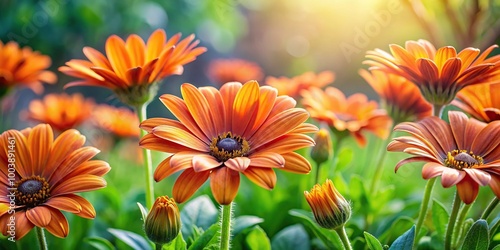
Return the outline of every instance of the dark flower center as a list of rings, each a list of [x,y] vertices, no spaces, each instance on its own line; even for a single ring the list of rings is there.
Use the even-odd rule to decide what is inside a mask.
[[[45,202],[50,196],[50,190],[49,183],[43,177],[35,176],[30,176],[32,177],[22,179],[15,183],[14,188],[16,188],[15,193],[15,199],[16,205],[21,206],[23,205],[29,208],[35,207]]]
[[[249,145],[247,141],[243,138],[239,136],[234,135],[230,132],[226,132],[212,139],[210,147],[211,151],[211,155],[221,162],[223,162],[231,158],[239,157],[244,156],[248,153],[249,149]]]
[[[445,165],[448,167],[460,170],[464,168],[471,168],[480,165],[482,165],[484,161],[482,157],[477,155],[474,155],[473,152],[468,152],[465,150],[454,150],[450,152],[448,152],[447,157],[445,161]]]

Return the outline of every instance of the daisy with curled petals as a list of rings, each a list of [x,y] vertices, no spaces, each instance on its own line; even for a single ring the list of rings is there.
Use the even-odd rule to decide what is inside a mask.
[[[104,104],[101,104],[97,106],[92,114],[92,120],[98,127],[119,137],[129,137],[138,138],[140,133],[139,125],[139,121],[137,115],[131,110],[127,108],[123,107],[116,107]]]
[[[271,76],[266,78],[266,84],[273,87],[278,88],[278,95],[287,95],[296,98],[300,96],[300,91],[308,89],[314,87],[322,88],[333,82],[335,79],[335,74],[330,71],[324,71],[317,74],[313,72],[306,72],[300,75],[296,76],[292,78],[282,77],[276,78]]]
[[[210,62],[208,69],[208,74],[211,79],[216,85],[221,86],[225,83],[230,82],[246,82],[251,80],[260,81],[263,77],[263,71],[259,65],[253,62],[241,59],[217,59]]]
[[[373,133],[380,138],[387,138],[389,134],[389,129],[392,123],[391,118],[387,115],[385,110],[379,109],[376,101],[369,101],[366,95],[359,93],[352,95],[347,98],[339,89],[332,87],[328,87],[324,90],[315,87],[301,92],[303,98],[302,103],[313,119],[326,123],[331,129],[337,137],[337,143],[350,134],[354,137],[360,146],[366,145],[366,139],[362,132],[368,131]]]
[[[238,191],[241,174],[263,188],[272,189],[276,183],[276,169],[305,174],[311,171],[310,163],[303,157],[293,151],[314,145],[314,141],[305,134],[317,131],[316,127],[305,122],[309,116],[305,109],[295,108],[296,102],[288,96],[277,96],[276,89],[266,86],[260,87],[256,81],[250,81],[243,85],[236,82],[227,83],[221,87],[220,91],[212,87],[197,88],[189,84],[182,84],[181,91],[183,99],[168,94],[162,95],[160,99],[179,121],[163,118],[152,118],[142,122],[141,127],[149,132],[140,142],[140,146],[153,150],[174,153],[159,164],[154,175],[157,182],[181,170],[182,172],[173,186],[173,198],[180,203],[188,200],[202,184],[210,178],[210,186],[216,201],[222,205],[228,205],[233,201]]]
[[[495,121],[488,124],[479,121],[473,118],[468,118],[463,112],[449,111],[449,124],[436,117],[429,117],[415,123],[409,122],[402,123],[396,126],[394,130],[408,132],[412,136],[403,136],[395,138],[386,148],[390,151],[405,152],[415,156],[402,160],[396,165],[396,172],[402,165],[412,162],[420,161],[425,162],[422,171],[423,179],[430,179],[441,175],[441,185],[446,188],[456,186],[459,197],[465,204],[470,204],[476,199],[480,186],[489,185],[496,197],[500,199],[500,121]]]
[[[468,47],[457,53],[454,47],[450,46],[441,47],[437,51],[431,43],[425,40],[420,40],[416,41],[407,41],[404,48],[395,44],[390,45],[391,54],[379,49],[372,51],[368,51],[366,57],[370,59],[363,63],[370,65],[370,70],[376,69],[402,76],[417,85],[426,100],[440,108],[441,106],[449,104],[454,98],[457,92],[467,86],[476,84],[487,83],[500,82],[500,77],[498,77],[500,72],[499,55],[486,59],[493,49],[497,47],[496,45],[491,46],[481,54],[479,49]]]
[[[42,82],[49,83],[55,83],[57,79],[56,75],[52,72],[45,70],[51,65],[51,61],[50,57],[41,54],[28,47],[20,48],[16,42],[12,41],[5,44],[0,40],[0,98],[7,94],[13,87],[17,85],[30,87],[35,93],[40,94],[43,92]]]
[[[500,84],[480,84],[465,88],[458,93],[455,100],[453,100],[451,104],[458,107],[472,116],[477,119],[486,122],[490,122],[496,120],[500,120]]]
[[[90,160],[100,151],[92,147],[83,147],[86,139],[77,130],[71,129],[64,132],[54,140],[52,128],[46,124],[40,124],[35,127],[21,131],[9,130],[0,135],[0,188],[0,229],[4,235],[18,239],[23,238],[34,226],[39,230],[46,229],[55,236],[63,238],[69,234],[69,226],[67,220],[61,211],[73,213],[84,218],[93,219],[96,214],[91,203],[75,193],[85,192],[100,189],[106,186],[106,181],[101,177],[111,169],[106,162],[98,160]],[[7,225],[12,216],[15,216],[15,233]],[[15,161],[9,160],[15,157]]]

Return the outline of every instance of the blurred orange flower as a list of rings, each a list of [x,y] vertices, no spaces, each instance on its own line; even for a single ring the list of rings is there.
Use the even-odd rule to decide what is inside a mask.
[[[266,84],[273,87],[278,88],[278,95],[287,95],[295,98],[299,97],[301,90],[308,89],[314,87],[322,88],[333,82],[335,79],[335,74],[330,71],[324,71],[316,75],[314,72],[306,72],[300,75],[296,76],[292,78],[282,77],[276,78],[271,76],[266,78]]]
[[[132,111],[124,107],[119,107],[119,108],[111,106],[105,104],[101,104],[96,107],[92,115],[92,119],[97,126],[120,137],[139,137],[140,132],[139,125],[139,120],[136,114]]]
[[[478,84],[480,85],[475,85],[465,88],[458,93],[456,99],[452,101],[452,104],[458,107],[477,119],[486,122],[490,122],[496,120],[500,120],[500,84]]]
[[[450,103],[454,98],[457,92],[467,86],[475,84],[500,82],[500,64],[497,63],[500,59],[499,55],[486,59],[492,50],[499,46],[495,45],[491,46],[481,54],[479,49],[473,48],[468,48],[464,49],[457,54],[456,50],[451,46],[442,47],[436,51],[435,47],[429,42],[425,40],[420,40],[416,41],[407,41],[404,48],[395,44],[390,45],[391,54],[379,49],[372,51],[368,51],[366,57],[370,59],[363,63],[370,65],[370,69],[377,69],[405,77],[410,81],[416,84],[424,96],[430,103],[438,105],[445,105]]]
[[[392,124],[391,119],[387,114],[385,110],[377,109],[378,105],[375,101],[368,101],[366,95],[359,93],[353,95],[347,98],[339,89],[332,87],[327,87],[324,91],[318,88],[312,88],[301,92],[303,97],[302,102],[307,111],[310,113],[311,117],[321,122],[325,122],[337,136],[344,136],[350,134],[354,137],[360,146],[366,145],[366,139],[362,132],[369,131],[382,138],[386,138],[389,134],[389,128]]]
[[[430,179],[440,175],[442,186],[446,188],[456,185],[461,200],[466,204],[470,204],[474,201],[478,194],[479,185],[483,186],[488,185],[499,199],[500,196],[500,121],[495,121],[487,124],[474,119],[469,119],[463,112],[449,111],[449,124],[436,117],[428,117],[416,123],[410,122],[401,123],[395,127],[396,131],[408,132],[412,136],[403,136],[395,138],[387,147],[388,151],[405,152],[415,156],[402,160],[397,164],[395,170],[397,171],[402,164],[419,161],[425,162],[422,171],[423,179]]]
[[[217,59],[210,62],[208,69],[208,74],[212,81],[219,86],[221,86],[225,83],[230,82],[246,82],[252,80],[260,81],[263,77],[263,73],[261,67],[257,64],[253,62],[241,59]]]
[[[124,103],[134,106],[139,105],[151,100],[156,93],[157,83],[166,77],[175,74],[182,74],[184,65],[195,60],[197,56],[205,52],[206,48],[197,46],[199,42],[194,40],[194,34],[180,41],[181,34],[176,34],[168,40],[164,30],[158,29],[151,35],[146,44],[137,34],[130,35],[125,42],[114,34],[107,39],[105,48],[107,57],[93,48],[85,47],[83,51],[89,61],[73,59],[66,63],[67,66],[63,66],[58,69],[68,75],[83,79],[69,83],[65,87],[88,85],[108,88],[114,91]],[[151,89],[154,84],[155,88]]]
[[[425,117],[433,115],[432,105],[425,100],[417,87],[406,79],[406,78],[376,70],[369,72],[365,70],[360,70],[359,73],[381,98],[382,106],[387,110],[388,114],[392,117],[395,124],[405,121],[412,121],[419,120]]]
[[[56,130],[60,132],[77,127],[84,122],[90,117],[95,104],[92,100],[86,99],[80,94],[69,95],[65,93],[60,94],[49,94],[44,97],[43,100],[34,100],[30,102],[28,109],[23,115],[32,120],[42,123],[46,123]]]
[[[93,219],[96,213],[91,203],[75,193],[85,192],[102,188],[106,186],[106,181],[101,177],[110,170],[108,163],[100,160],[89,160],[100,151],[92,147],[83,147],[86,139],[77,130],[71,129],[64,132],[54,140],[52,128],[47,124],[40,124],[33,128],[21,131],[9,130],[0,135],[0,154],[1,163],[0,168],[0,219],[2,234],[11,236],[11,229],[7,225],[11,217],[15,215],[15,239],[21,239],[35,226],[44,228],[54,235],[62,238],[67,236],[69,232],[68,222],[60,210],[72,213],[84,218]],[[15,162],[7,161],[15,156]],[[12,203],[11,194],[14,199],[15,204]]]
[[[141,146],[149,149],[172,153],[172,155],[159,164],[154,174],[155,180],[159,181],[176,172],[183,170],[173,187],[173,196],[176,201],[181,203],[189,199],[198,188],[209,178],[212,192],[218,203],[225,205],[232,202],[238,191],[240,180],[240,172],[257,185],[267,189],[274,188],[277,178],[274,168],[297,173],[310,173],[311,164],[303,157],[292,151],[315,145],[309,136],[303,134],[317,131],[316,127],[305,122],[309,116],[304,109],[295,108],[296,102],[288,96],[277,96],[276,89],[266,86],[260,87],[256,81],[250,81],[243,85],[237,82],[231,82],[222,86],[220,91],[212,87],[197,88],[189,84],[182,84],[181,91],[183,99],[167,94],[159,98],[179,121],[162,118],[147,119],[140,126],[149,133],[141,139]]]
[[[45,70],[51,65],[51,61],[50,57],[43,55],[36,51],[32,51],[30,47],[19,48],[19,46],[16,42],[12,41],[5,44],[0,41],[0,97],[4,96],[11,88],[17,85],[23,85],[31,88],[35,93],[40,94],[43,92],[43,87],[42,82],[51,83],[55,83],[57,79],[56,75],[52,72]]]

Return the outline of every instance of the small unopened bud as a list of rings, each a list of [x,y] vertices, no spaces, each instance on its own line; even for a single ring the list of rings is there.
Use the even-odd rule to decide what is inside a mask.
[[[312,188],[310,192],[304,191],[306,199],[310,206],[314,215],[316,221],[321,227],[329,229],[336,229],[344,225],[349,219],[351,215],[351,207],[349,203],[335,188],[331,180],[327,179],[323,185],[317,184]]]
[[[147,237],[153,242],[160,245],[166,244],[170,242],[176,238],[179,233],[181,226],[180,215],[178,207],[173,198],[169,198],[168,196],[162,196],[157,198],[154,204],[146,218],[145,223],[145,232]]]
[[[328,160],[333,151],[332,147],[332,143],[330,134],[328,130],[324,128],[321,128],[316,134],[314,137],[314,140],[316,144],[312,148],[310,154],[312,159],[319,165]]]

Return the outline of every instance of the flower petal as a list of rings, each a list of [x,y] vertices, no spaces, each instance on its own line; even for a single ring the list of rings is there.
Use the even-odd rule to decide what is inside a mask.
[[[462,201],[466,204],[471,204],[476,198],[478,194],[479,189],[479,185],[468,176],[465,176],[462,180],[462,181],[457,184],[457,190],[460,197]]]
[[[26,211],[19,211],[14,214],[16,226],[15,227],[15,239],[18,240],[22,238],[31,231],[31,230],[35,225],[29,221],[27,217],[26,216]],[[2,234],[6,235],[10,235],[7,231],[9,230],[7,226],[8,222],[8,221],[12,215],[8,214],[6,214],[1,217],[0,218],[0,228],[2,228]]]
[[[58,171],[53,172],[52,176],[49,176],[48,182],[53,186],[54,186],[62,180],[66,178],[70,178],[75,175],[73,174],[74,170],[78,168],[81,164],[89,160],[93,157],[100,152],[97,148],[91,147],[84,147],[76,150],[59,165],[62,167],[58,167],[54,168]]]
[[[224,165],[229,168],[235,171],[242,172],[246,170],[251,163],[251,161],[249,158],[245,157],[238,157],[234,158],[231,158],[224,162]]]
[[[151,131],[154,135],[165,140],[173,142],[185,147],[187,147],[199,151],[204,152],[208,152],[208,145],[197,137],[191,133],[185,130],[176,127],[165,125],[161,125],[156,127]]]
[[[442,172],[448,167],[445,167],[438,163],[434,162],[429,162],[425,164],[422,169],[422,177],[427,180],[433,178],[442,174]]]
[[[223,205],[227,205],[231,203],[234,199],[238,191],[240,181],[240,177],[239,172],[233,170],[225,167],[221,167],[211,172],[210,177],[210,184],[213,195],[215,199],[219,204]]]
[[[444,188],[448,188],[460,182],[466,175],[467,174],[463,171],[458,170],[450,168],[446,168],[442,170],[441,179],[441,183]]]
[[[80,204],[71,198],[66,196],[55,196],[57,197],[52,197],[46,202],[44,204],[51,207],[55,209],[62,210],[73,213],[77,213],[81,212],[82,208]]]
[[[47,162],[47,159],[50,154],[50,150],[52,146],[53,142],[53,135],[52,128],[47,124],[40,124],[33,128],[29,135],[27,140],[31,154],[32,172],[33,175],[40,175],[45,167]]]
[[[140,146],[148,149],[162,152],[171,153],[175,153],[185,151],[192,151],[192,149],[164,139],[158,137],[151,133],[142,137],[139,143]]]
[[[216,168],[222,165],[222,163],[220,162],[212,156],[207,154],[197,154],[196,156],[192,157],[192,166],[195,172],[199,172],[208,170]]]
[[[26,216],[30,222],[39,227],[46,227],[51,221],[51,208],[44,206],[37,206],[33,208],[26,210]]]
[[[265,152],[261,153],[253,154],[250,157],[252,167],[256,167],[275,168],[283,168],[285,163],[285,161],[284,157],[277,153],[271,152]]]
[[[56,138],[52,146],[51,153],[48,157],[47,164],[43,171],[43,176],[50,176],[61,166],[67,166],[60,164],[67,158],[75,151],[83,146],[85,142],[85,136],[81,135],[76,129],[71,129],[64,132]],[[62,169],[63,172],[66,169]]]
[[[50,209],[51,215],[52,218],[50,222],[45,228],[51,233],[56,236],[61,238],[65,238],[69,233],[69,225],[67,220],[63,214],[58,210],[52,209]]]
[[[269,190],[273,189],[276,183],[277,179],[277,178],[276,174],[272,168],[268,168],[250,167],[244,172],[243,173],[246,177],[259,186]]]
[[[232,105],[232,132],[238,135],[246,136],[247,127],[252,126],[250,123],[251,119],[255,117],[257,114],[259,106],[259,100],[260,92],[258,83],[255,81],[249,81],[239,90],[235,97],[234,101]]]
[[[301,155],[297,153],[293,152],[289,152],[289,153],[282,154],[283,159],[284,157],[285,163],[284,168],[282,168],[282,170],[294,173],[305,174],[309,173],[311,170],[311,165],[309,161]]]
[[[106,181],[101,177],[85,174],[87,175],[78,175],[64,180],[52,188],[51,193],[52,196],[67,194],[71,193],[84,192],[98,189],[102,188],[106,186]]]
[[[464,168],[463,170],[476,182],[480,185],[483,186],[484,186],[488,185],[491,180],[491,175],[483,170],[478,169],[474,169]]]
[[[190,198],[201,186],[208,179],[210,175],[210,171],[196,172],[191,168],[185,169],[177,179],[173,187],[172,193],[174,198],[177,203],[182,203]]]
[[[209,103],[201,92],[194,86],[186,83],[181,86],[181,93],[188,109],[193,118],[200,128],[205,134],[207,138],[213,138],[217,136],[217,128],[215,127],[215,123],[212,119]]]

